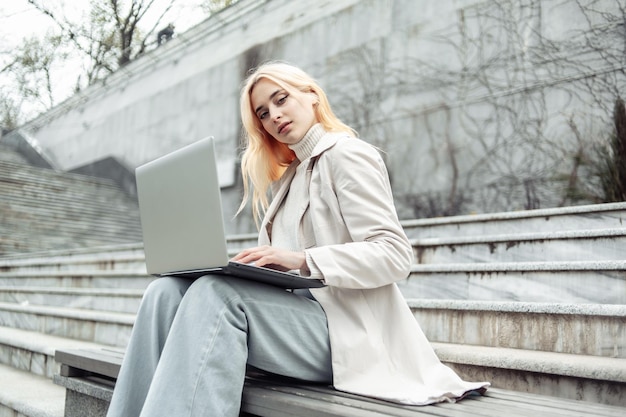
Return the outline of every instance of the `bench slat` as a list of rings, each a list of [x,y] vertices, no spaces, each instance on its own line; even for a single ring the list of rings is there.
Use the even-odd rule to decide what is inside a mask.
[[[265,402],[273,402],[277,399],[288,402],[295,401],[298,405],[301,413],[304,407],[307,411],[307,417],[311,415],[330,416],[391,416],[397,417],[416,416],[454,416],[447,412],[443,413],[433,410],[421,409],[429,412],[416,413],[417,408],[413,407],[410,411],[401,406],[386,402],[371,399],[340,392],[333,389],[314,385],[295,385],[289,386],[275,381],[248,378],[245,385],[243,401],[243,408],[246,412],[248,405],[255,407],[258,401],[263,407]],[[264,398],[248,398],[248,394],[259,390],[264,394]],[[313,414],[308,414],[308,407],[312,407]],[[286,414],[289,416],[302,415],[297,413]],[[258,414],[265,416],[273,416],[273,414]]]
[[[242,403],[242,411],[257,416],[289,417],[306,415],[308,417],[335,417],[339,416],[352,417],[375,417],[388,416],[391,414],[383,414],[376,412],[353,408],[334,403],[322,403],[317,399],[306,396],[300,396],[273,390],[270,394],[265,388],[249,386],[245,386]]]
[[[379,417],[383,416],[402,417],[466,417],[470,415],[478,417],[526,417],[530,415],[545,417],[623,417],[626,413],[626,408],[490,388],[484,396],[471,396],[457,403],[440,403],[428,406],[406,406],[338,391],[330,387],[319,384],[310,384],[294,379],[270,377],[262,374],[250,373],[246,379],[242,401],[242,414],[249,416],[274,417],[289,417],[306,415],[308,417]],[[116,380],[123,358],[123,351],[111,349],[93,350],[79,349],[57,350],[54,358],[61,364],[61,374],[66,377],[85,375],[99,375],[112,380]]]
[[[602,417],[613,417],[617,416],[621,417],[626,416],[626,408],[593,403],[588,401],[569,400],[529,393],[524,393],[513,391],[508,391],[495,388],[490,388],[488,392],[490,397],[504,399],[515,404],[535,404],[543,406],[547,409],[568,410],[569,415],[595,416]]]
[[[260,383],[263,388],[295,395],[306,395],[314,398],[324,403],[336,403],[346,405],[354,409],[365,410],[377,412],[387,416],[405,417],[428,416],[455,417],[467,417],[467,412],[460,409],[457,404],[443,403],[426,407],[412,406],[406,406],[375,399],[337,391],[332,388],[327,388],[320,386],[313,385],[299,386],[279,386],[275,385],[270,382],[262,380]],[[494,413],[476,413],[472,415],[491,417]],[[463,402],[473,401],[473,398],[468,398]]]
[[[83,373],[91,373],[115,379],[117,378],[123,357],[123,353],[109,350],[66,349],[68,350],[57,350],[55,353],[55,360],[63,365],[67,365],[69,374],[64,375],[62,371],[61,376],[75,376],[77,371],[83,371]]]

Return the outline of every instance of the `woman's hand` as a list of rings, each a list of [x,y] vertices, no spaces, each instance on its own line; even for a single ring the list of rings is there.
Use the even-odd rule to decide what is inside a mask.
[[[266,267],[283,271],[296,270],[300,270],[306,266],[306,260],[304,252],[294,252],[266,245],[247,249],[241,252],[231,259],[233,261],[247,264],[252,263],[257,266]]]

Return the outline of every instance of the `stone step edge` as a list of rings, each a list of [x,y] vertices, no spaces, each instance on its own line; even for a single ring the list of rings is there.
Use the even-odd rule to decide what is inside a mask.
[[[122,251],[95,253],[80,255],[76,255],[53,257],[38,257],[28,258],[4,259],[0,258],[0,271],[12,268],[43,268],[52,266],[57,268],[69,265],[75,266],[82,265],[108,263],[113,263],[117,264],[137,262],[145,262],[145,256],[143,252],[143,245],[130,246],[128,250]],[[228,253],[235,254],[237,250],[228,249]]]
[[[626,261],[620,260],[600,260],[596,261],[557,261],[553,262],[549,261],[533,262],[501,262],[451,263],[445,264],[441,263],[431,264],[413,264],[411,268],[411,274],[428,273],[453,273],[457,272],[466,273],[515,272],[565,272],[594,271],[617,271],[626,272]]]
[[[144,260],[142,242],[115,244],[91,248],[82,248],[53,251],[36,252],[28,254],[16,254],[0,257],[0,268],[24,266],[40,266],[63,263],[80,263],[99,262],[107,260],[134,261]],[[621,237],[626,236],[626,227],[622,229],[596,229],[572,231],[537,233],[489,235],[474,237],[412,239],[411,244],[416,248],[431,246],[503,243],[517,243],[540,240],[583,239],[588,238],[592,239],[606,237]],[[257,239],[255,233],[227,236],[228,245]]]
[[[529,351],[517,349],[464,345],[459,345],[444,343],[431,343],[437,355],[442,362],[483,367],[506,369],[537,373],[615,382],[626,382],[626,359],[603,358],[548,352]],[[0,327],[0,343],[52,356],[57,349],[66,348],[106,349],[108,346],[42,334],[29,331]],[[0,363],[0,374],[5,369],[14,369]],[[13,370],[22,374],[30,374],[25,371]],[[38,380],[42,381],[48,378],[37,376]]]
[[[412,246],[420,248],[424,247],[458,245],[489,244],[507,243],[513,245],[521,243],[540,241],[573,240],[626,237],[626,224],[623,228],[594,229],[582,230],[567,230],[551,232],[520,233],[498,234],[474,236],[418,238],[410,240]]]
[[[615,271],[626,272],[626,261],[618,260],[603,260],[599,261],[572,261],[540,262],[503,262],[485,263],[413,264],[410,271],[410,275],[417,275],[421,273],[481,273],[504,272],[561,272],[600,271]],[[144,269],[108,270],[87,269],[83,270],[39,271],[3,271],[0,267],[0,278],[31,278],[54,277],[99,277],[103,278],[122,277],[134,278],[139,277],[151,277]]]
[[[97,226],[101,232],[107,232],[111,235],[119,231],[128,229],[133,234],[140,229],[140,218],[131,218],[126,214],[121,213],[117,214],[101,212],[88,216],[83,212],[80,213],[80,218],[78,220],[76,214],[71,213],[61,216],[56,212],[51,212],[51,216],[43,216],[27,214],[27,219],[25,213],[18,213],[22,218],[14,219],[7,216],[0,216],[0,221],[4,225],[3,229],[8,233],[11,240],[15,240],[15,237],[23,238],[25,236],[32,236],[34,232],[48,232],[55,231],[55,224],[57,227],[56,231],[60,234],[67,235],[79,233],[86,233]],[[24,230],[24,224],[28,221],[28,230]],[[59,224],[63,224],[63,230],[58,230]]]
[[[626,382],[626,359],[579,355],[572,354],[479,346],[432,342],[431,344],[442,362],[517,370],[555,375],[619,382]],[[0,326],[0,344],[11,346],[47,355],[52,357],[57,349],[70,348],[99,349],[110,348],[106,345],[44,334],[37,332]]]
[[[58,263],[61,259],[66,258],[70,261],[77,256],[82,256],[95,255],[101,257],[118,252],[137,250],[143,251],[143,242],[126,243],[105,245],[94,247],[53,250],[9,255],[0,257],[0,266],[11,263],[24,263],[29,264],[35,262],[51,262]],[[256,241],[258,237],[256,233],[248,233],[246,234],[237,234],[226,236],[227,241],[227,245],[253,240]]]
[[[135,314],[115,312],[109,312],[63,307],[42,306],[34,305],[23,305],[14,303],[0,302],[0,310],[14,313],[31,314],[49,317],[54,317],[103,323],[110,323],[129,326],[133,326],[135,319]]]
[[[445,362],[486,367],[491,367],[591,379],[626,382],[626,359],[529,350],[433,342],[431,343],[441,360]],[[34,351],[52,355],[50,343],[54,344],[54,349],[70,344],[78,346],[95,347],[102,347],[102,344],[81,341],[24,330],[0,327],[0,344],[13,345],[29,350],[34,343]],[[36,313],[53,313],[60,316],[91,320],[105,319],[128,325],[133,325],[135,315],[129,314],[93,313],[61,308],[38,308],[15,306],[14,311]],[[0,307],[6,303],[0,303]]]
[[[537,314],[567,315],[626,318],[626,305],[584,303],[580,304],[568,303],[533,302],[513,301],[460,300],[450,299],[416,299],[412,298],[406,300],[408,306],[413,310],[439,310],[462,311]],[[142,298],[144,289],[107,288],[55,287],[8,286],[4,285],[0,287],[0,292],[32,293],[39,293],[57,295],[74,295],[78,296],[107,297],[114,296],[119,297]]]
[[[481,346],[452,344],[436,342],[431,343],[441,362],[448,363],[514,370],[537,373],[624,383],[626,379],[626,359],[620,358],[612,358],[530,350]]]
[[[143,295],[144,289],[124,288],[112,288],[68,287],[33,286],[18,286],[0,285],[0,292],[36,293],[41,293],[59,295],[97,296],[139,297]]]
[[[85,277],[100,278],[116,278],[121,277],[136,278],[138,277],[155,278],[146,272],[145,268],[139,269],[134,268],[130,269],[116,270],[100,270],[96,269],[74,270],[70,270],[52,271],[44,270],[4,272],[0,271],[0,279],[5,278],[48,278],[52,277],[69,278],[81,278]]]
[[[65,388],[55,384],[48,378],[10,367],[6,365],[0,364],[0,408],[5,407],[17,413],[16,415],[32,417],[63,417],[65,408]]]
[[[56,349],[105,349],[112,347],[107,345],[59,336],[28,330],[20,329],[4,326],[0,326],[0,345],[7,346],[31,352],[48,356],[54,358]]]
[[[401,223],[404,227],[410,228],[433,224],[481,222],[502,219],[519,219],[537,217],[543,217],[551,215],[572,214],[579,214],[601,212],[620,210],[626,210],[626,203],[608,203],[582,206],[573,206],[562,208],[555,208],[519,211],[445,217],[422,219],[402,220]],[[89,248],[67,249],[56,251],[45,251],[36,253],[12,255],[9,257],[1,257],[0,261],[4,259],[14,259],[51,256],[70,255],[82,253],[93,253],[114,250],[120,246],[135,247],[143,247],[141,242],[119,245],[111,245]],[[256,239],[257,233],[245,233],[228,236],[227,239],[231,241]]]
[[[579,215],[606,212],[626,210],[626,202],[620,202],[616,203],[610,203],[586,205],[551,208],[502,212],[473,214],[443,217],[421,219],[401,220],[402,227],[414,227],[437,226],[470,223],[483,223],[502,220],[517,220],[533,218],[542,218],[559,216],[564,215]]]
[[[431,344],[442,362],[506,369],[590,379],[619,382],[626,382],[626,359],[591,356],[539,351],[446,343],[432,342]],[[2,326],[0,330],[0,344],[11,346],[47,355],[52,357],[57,349],[70,348],[99,349],[111,347],[101,344],[82,341],[25,330],[11,328]]]
[[[432,299],[407,299],[408,306],[413,310],[439,310],[493,312],[505,313],[538,314],[569,315],[604,317],[613,317],[626,318],[626,305],[594,304],[589,303],[585,304],[533,302],[507,301],[460,300]]]
[[[0,160],[0,168],[10,168],[11,170],[5,172],[10,172],[16,174],[21,177],[26,177],[32,179],[34,184],[38,183],[43,178],[47,180],[59,180],[64,181],[69,180],[90,185],[94,184],[101,186],[106,186],[119,189],[119,187],[113,180],[105,178],[93,176],[66,171],[58,171],[53,169],[43,168],[27,164],[23,164],[18,162],[13,162],[5,160]],[[2,178],[13,178],[8,176]]]
[[[131,250],[143,250],[143,242],[133,242],[131,243],[121,243],[109,245],[102,245],[94,247],[51,250],[27,253],[15,254],[0,257],[0,265],[4,265],[8,263],[29,263],[49,260],[53,258],[58,262],[58,259],[63,258],[72,259],[77,256],[92,255],[96,254],[102,256],[106,254]]]
[[[57,265],[61,263],[70,264],[79,264],[97,262],[115,261],[119,259],[123,261],[138,261],[145,260],[142,243],[131,243],[127,244],[119,244],[102,247],[102,251],[92,250],[81,251],[81,249],[67,251],[65,255],[57,255],[51,254],[46,256],[41,253],[25,254],[0,258],[0,272],[12,267]],[[434,268],[444,268],[448,270],[457,270],[461,264],[464,268],[469,268],[473,270],[510,269],[511,266],[516,265],[525,270],[536,267],[540,268],[547,267],[552,269],[570,266],[578,270],[591,270],[597,268],[602,270],[621,269],[626,269],[626,260],[607,260],[583,261],[553,261],[517,262],[492,262],[429,264],[413,264],[415,270]]]
[[[4,261],[0,258],[0,270],[12,268],[32,268],[32,269],[53,267],[58,268],[70,266],[77,266],[81,265],[110,263],[118,264],[138,262],[145,262],[145,257],[143,253],[143,247],[135,249],[137,250],[130,249],[125,252],[119,252],[108,256],[108,253],[104,253],[100,256],[96,254],[72,258],[61,257],[57,258],[53,257],[44,258],[22,259]]]
[[[411,245],[418,250],[429,247],[444,246],[477,245],[481,244],[486,245],[503,243],[514,246],[518,244],[537,241],[576,240],[626,237],[626,227],[622,229],[598,229],[541,233],[508,234],[450,238],[435,238],[411,239]],[[78,254],[65,256],[53,256],[42,257],[35,253],[32,257],[0,258],[0,265],[4,267],[14,267],[28,265],[43,265],[66,263],[73,263],[78,264],[82,263],[99,262],[109,259],[121,262],[126,261],[144,261],[143,253],[132,253],[132,251],[143,251],[143,244],[128,244],[128,249],[123,249],[106,251],[106,247],[102,252],[87,252],[79,259],[77,259]],[[228,244],[233,245],[236,241],[250,241],[255,235],[238,237],[237,240],[230,238]],[[112,248],[117,247],[112,244]]]

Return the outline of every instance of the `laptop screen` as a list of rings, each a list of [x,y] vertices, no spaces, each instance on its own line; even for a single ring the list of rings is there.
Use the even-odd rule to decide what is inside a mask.
[[[147,271],[150,274],[163,274],[175,271],[220,267],[228,264],[228,258],[223,219],[222,207],[215,152],[214,137],[208,137],[136,168],[136,179]]]

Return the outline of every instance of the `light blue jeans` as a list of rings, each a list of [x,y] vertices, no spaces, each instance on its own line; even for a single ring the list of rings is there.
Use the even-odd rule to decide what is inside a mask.
[[[244,380],[247,364],[265,371],[315,382],[333,382],[327,321],[323,310],[316,300],[271,286],[234,278],[208,275],[195,280],[176,278],[163,278],[153,281],[148,287],[143,298],[115,388],[107,417],[185,417],[189,416],[234,417],[239,415]]]

